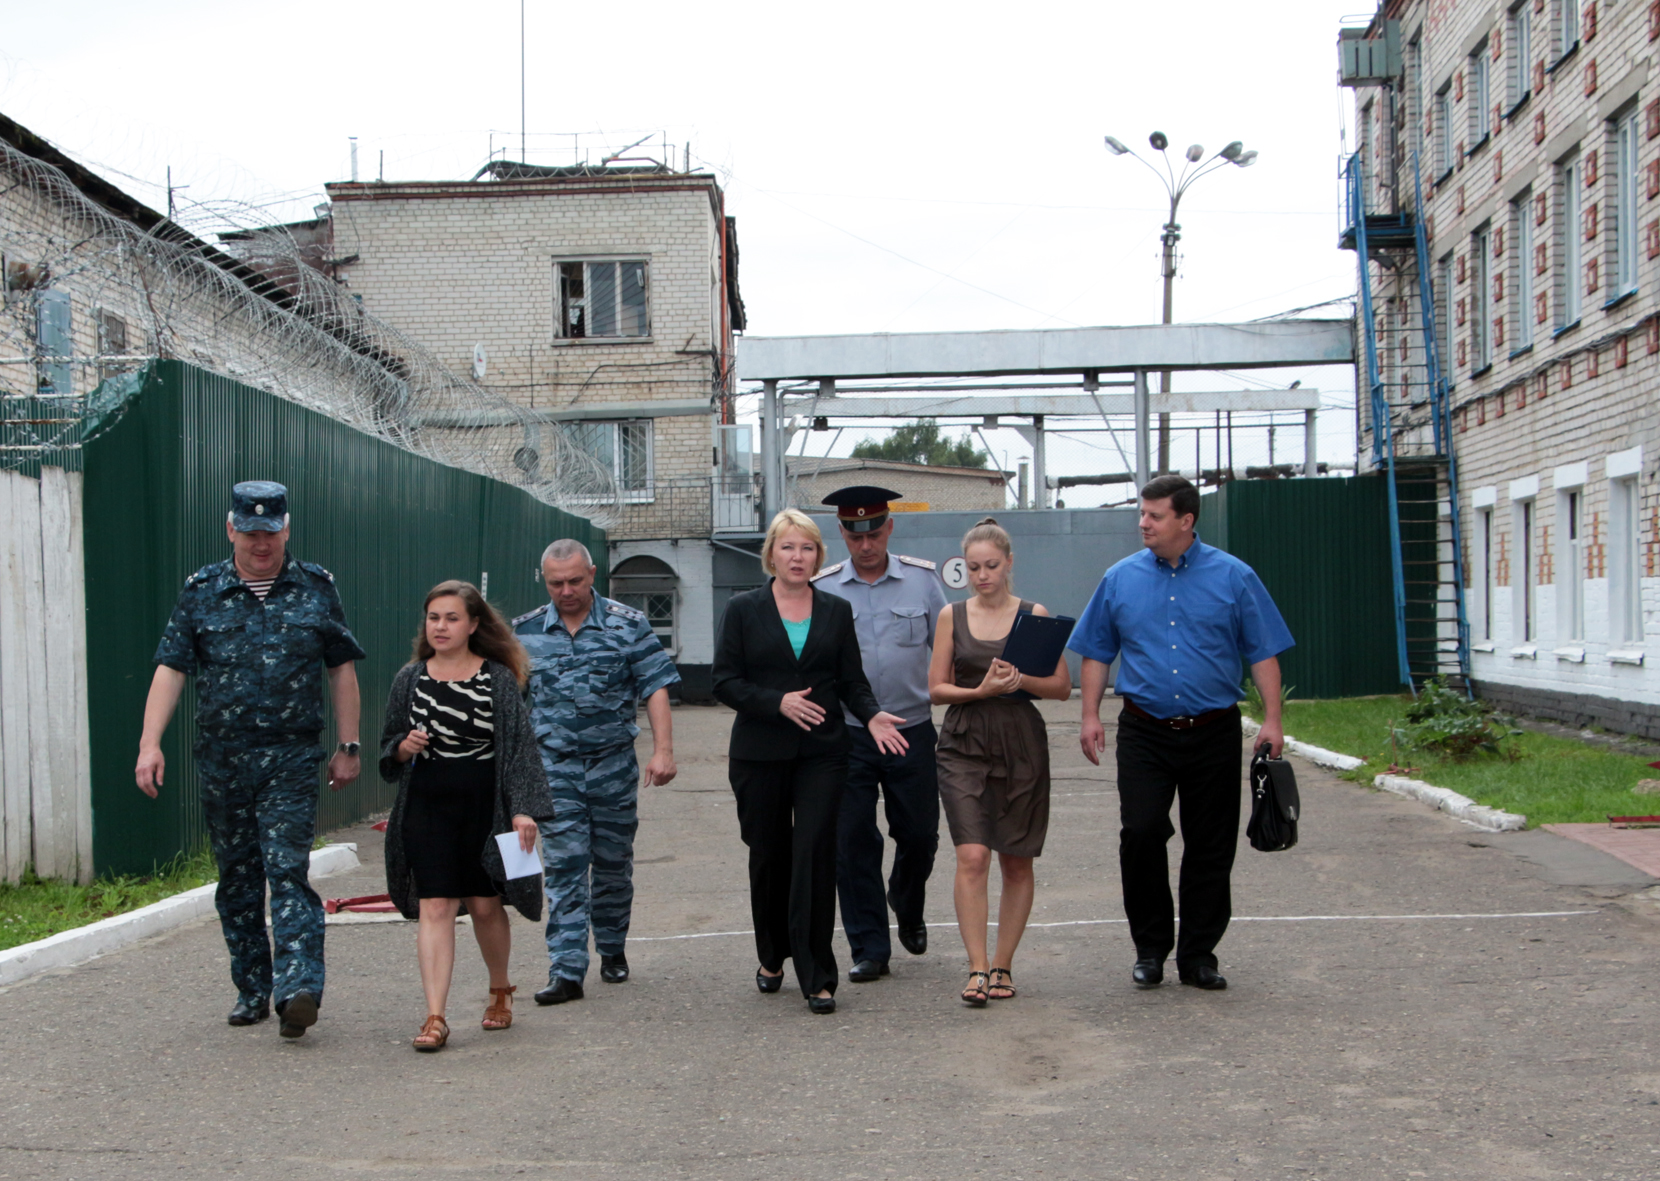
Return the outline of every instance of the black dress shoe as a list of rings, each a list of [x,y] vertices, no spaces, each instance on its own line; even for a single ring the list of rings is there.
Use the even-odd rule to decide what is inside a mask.
[[[627,981],[629,977],[629,966],[623,952],[615,955],[601,955],[601,979],[607,983],[621,983]]]
[[[534,994],[534,999],[537,1004],[547,1006],[582,999],[585,991],[581,982],[555,975],[551,977],[548,987]]]
[[[308,992],[303,991],[276,1006],[280,1020],[279,1033],[282,1038],[295,1039],[303,1036],[307,1028],[317,1023],[318,1005],[314,997]]]
[[[1194,967],[1179,970],[1179,979],[1181,984],[1207,990],[1224,990],[1227,986],[1226,980],[1215,967],[1207,965],[1199,965]]]
[[[777,975],[768,976],[759,966],[756,973],[756,984],[760,992],[767,994],[777,993],[782,987],[784,976],[781,970]]]
[[[834,996],[824,997],[813,996],[806,999],[811,1013],[815,1015],[826,1015],[833,1014],[836,1010],[836,1002]]]
[[[884,976],[889,975],[889,967],[887,963],[867,959],[856,962],[849,972],[849,981],[857,983],[873,982]]]
[[[913,955],[922,955],[927,952],[928,942],[927,927],[924,921],[909,925],[901,921],[898,925],[899,941],[906,951]]]
[[[1158,987],[1162,983],[1164,976],[1162,961],[1150,957],[1137,959],[1132,971],[1132,977],[1136,987],[1143,989]]]
[[[240,997],[227,1018],[228,1025],[237,1027],[253,1025],[267,1019],[270,1013],[270,1006],[268,998],[261,998],[256,1001],[249,1001]]]

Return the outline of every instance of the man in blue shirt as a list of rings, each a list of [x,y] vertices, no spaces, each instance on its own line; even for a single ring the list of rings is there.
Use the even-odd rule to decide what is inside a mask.
[[[1138,988],[1162,984],[1164,960],[1174,948],[1180,981],[1204,989],[1226,988],[1214,951],[1232,917],[1229,878],[1237,846],[1242,776],[1240,697],[1241,659],[1247,663],[1264,702],[1265,719],[1259,737],[1278,756],[1283,742],[1278,655],[1295,643],[1262,583],[1246,563],[1200,541],[1195,531],[1201,501],[1196,487],[1180,476],[1165,474],[1141,489],[1140,529],[1145,550],[1109,568],[1076,626],[1068,646],[1082,656],[1082,746],[1085,756],[1097,765],[1106,742],[1099,712],[1110,663],[1123,657],[1115,691],[1124,699],[1117,730],[1117,781],[1121,810],[1120,860],[1125,909],[1138,956],[1131,976]],[[1165,847],[1174,830],[1168,814],[1178,794],[1184,848],[1179,881],[1181,928],[1177,938]]]

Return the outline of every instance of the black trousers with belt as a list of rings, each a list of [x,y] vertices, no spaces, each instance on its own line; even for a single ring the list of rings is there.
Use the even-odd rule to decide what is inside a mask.
[[[927,884],[937,854],[940,805],[935,758],[936,730],[929,720],[901,731],[910,745],[903,756],[882,753],[865,727],[849,727],[852,746],[839,822],[838,889],[843,927],[855,962],[868,959],[886,964],[891,954],[888,902],[903,925],[922,923]],[[879,789],[884,803],[888,830],[896,845],[893,866],[885,888],[881,875],[884,845],[876,814]]]
[[[771,972],[780,969],[785,958],[792,958],[803,997],[836,989],[839,976],[832,945],[836,908],[836,870],[838,811],[847,776],[846,755],[814,755],[803,758],[765,761],[729,759],[729,779],[735,795],[742,839],[749,849],[750,894],[757,952],[761,965]]]
[[[1123,711],[1117,729],[1117,781],[1121,810],[1120,863],[1125,908],[1138,957],[1164,960],[1174,948],[1178,969],[1218,965],[1214,952],[1231,918],[1230,875],[1237,847],[1243,778],[1242,734],[1238,709],[1221,718],[1191,730],[1174,730]],[[1179,873],[1180,933],[1177,937],[1167,858],[1167,842],[1174,832],[1170,818],[1172,803],[1177,800],[1184,849]]]

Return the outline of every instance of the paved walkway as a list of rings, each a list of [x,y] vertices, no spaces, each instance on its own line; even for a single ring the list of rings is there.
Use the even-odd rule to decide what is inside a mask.
[[[1651,876],[1660,879],[1660,828],[1614,828],[1607,824],[1551,824],[1541,826],[1549,831],[1591,846],[1617,858]]]
[[[1016,965],[1021,997],[972,1012],[955,1002],[965,963],[951,925],[949,844],[935,873],[930,954],[895,959],[891,979],[841,988],[835,1017],[812,1018],[798,996],[755,992],[742,850],[724,774],[726,711],[685,707],[675,712],[682,777],[644,800],[631,983],[608,987],[591,975],[587,1000],[551,1010],[524,1003],[512,1031],[483,1034],[484,974],[474,954],[460,956],[449,1050],[419,1057],[407,1045],[423,1015],[410,925],[374,923],[329,928],[329,989],[319,1025],[299,1043],[282,1043],[273,1025],[233,1030],[223,1023],[232,998],[218,930],[204,923],[0,994],[0,1177],[60,1179],[434,1177],[1119,1179],[1650,1178],[1660,1175],[1659,908],[1647,876],[1584,845],[1539,832],[1494,836],[1299,764],[1307,815],[1297,849],[1267,856],[1242,848],[1235,880],[1238,921],[1220,949],[1228,992],[1132,991],[1115,865],[1116,803],[1111,776],[1077,754],[1074,705],[1048,706],[1055,757],[1054,825],[1038,874],[1038,912]],[[365,869],[329,881],[339,896],[378,891],[378,837],[363,827],[340,835],[360,843]],[[515,979],[529,993],[546,973],[537,929],[515,925]]]

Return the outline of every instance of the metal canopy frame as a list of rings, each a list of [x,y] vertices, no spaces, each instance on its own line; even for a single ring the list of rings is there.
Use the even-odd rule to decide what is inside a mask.
[[[1159,394],[1156,407],[1148,385],[1148,372],[1353,365],[1356,357],[1353,321],[1295,319],[1234,324],[1180,324],[973,332],[739,338],[736,377],[762,383],[761,452],[764,515],[768,520],[784,503],[787,415],[793,411],[820,417],[1029,417],[1032,425],[1014,427],[1031,442],[1039,503],[1047,507],[1044,416],[1135,414],[1137,485],[1151,476],[1150,422],[1153,412],[1304,410],[1306,475],[1314,475],[1318,391],[1301,389]],[[1061,376],[1077,374],[1078,381],[932,386],[909,384],[918,381]],[[838,390],[838,383],[879,381],[909,379],[908,384]],[[1035,389],[1083,389],[1083,394],[1011,395],[1002,392]],[[813,391],[780,390],[780,383],[813,383]],[[1129,394],[1101,394],[1102,387],[1128,387]],[[963,391],[992,391],[997,397],[963,397]],[[1102,382],[1101,374],[1124,374],[1128,380]]]

